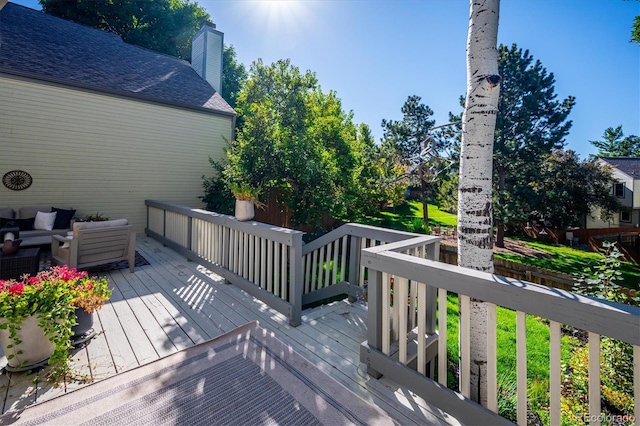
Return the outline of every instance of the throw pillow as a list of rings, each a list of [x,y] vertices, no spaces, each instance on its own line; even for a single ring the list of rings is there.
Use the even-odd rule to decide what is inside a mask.
[[[53,228],[57,213],[56,212],[48,213],[38,211],[36,215],[34,225],[34,229],[39,230],[46,230],[51,231]]]
[[[70,223],[74,216],[77,210],[72,209],[70,210],[53,207],[52,206],[51,211],[57,213],[53,227],[53,229],[63,229],[70,228]]]
[[[34,224],[35,218],[28,218],[26,219],[13,219],[13,222],[18,226],[20,231],[29,231],[34,230]]]

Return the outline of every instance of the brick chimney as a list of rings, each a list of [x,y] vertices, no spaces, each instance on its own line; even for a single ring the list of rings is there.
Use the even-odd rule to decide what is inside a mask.
[[[191,64],[195,71],[204,79],[219,93],[221,93],[223,60],[223,33],[217,30],[214,23],[205,22],[193,38],[192,41]]]

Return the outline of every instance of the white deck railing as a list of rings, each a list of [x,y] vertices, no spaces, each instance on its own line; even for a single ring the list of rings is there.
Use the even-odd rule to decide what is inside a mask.
[[[517,423],[527,425],[527,362],[525,322],[527,314],[549,320],[550,334],[550,425],[561,424],[560,406],[562,385],[560,353],[561,324],[588,331],[590,345],[589,358],[589,419],[601,419],[599,356],[600,336],[607,336],[633,345],[634,351],[634,371],[635,419],[640,418],[640,308],[592,298],[570,292],[445,264],[403,253],[420,240],[409,241],[362,250],[362,264],[369,269],[369,296],[368,341],[361,346],[361,361],[368,366],[368,372],[375,377],[387,375],[395,381],[412,389],[424,398],[464,423],[477,424],[495,424],[506,420],[496,416],[497,408],[496,305],[516,311],[517,383]],[[487,346],[488,358],[488,410],[468,400],[470,377],[470,326],[469,322],[470,302],[471,298],[488,302]],[[460,386],[458,394],[446,388],[447,372],[447,292],[457,293],[460,303]],[[437,339],[432,337],[426,325],[431,315],[428,288],[437,288],[438,322]],[[425,365],[433,355],[429,347],[433,340],[437,340],[438,368],[438,384],[427,377]],[[391,312],[390,286],[393,279],[393,309],[397,312],[417,312],[417,328],[403,315],[398,316]],[[414,359],[409,355],[411,346],[417,353],[417,367],[407,367]],[[396,320],[400,330],[394,330]],[[393,336],[411,336],[398,339]],[[417,297],[417,310],[413,304]],[[426,313],[420,306],[427,306]]]
[[[293,325],[299,325],[301,317],[302,295],[302,272],[300,259],[302,246],[302,232],[296,231],[255,222],[239,222],[234,217],[164,202],[147,200],[147,234],[196,262],[215,272],[288,317]]]
[[[372,226],[348,223],[303,246],[302,250],[303,262],[303,278],[304,282],[303,301],[304,305],[325,299],[333,295],[346,293],[353,297],[366,293],[368,268],[360,262],[362,250],[371,247],[381,246],[386,244],[409,240],[421,235]],[[424,256],[427,252],[436,255],[441,237],[424,236],[418,245],[412,248],[414,254]]]
[[[306,245],[302,243],[302,232],[251,221],[241,222],[230,216],[165,202],[147,200],[147,224],[146,233],[189,258],[215,272],[288,317],[292,325],[300,325],[302,306],[329,299],[338,295],[347,294],[353,299],[365,290],[366,268],[360,266],[360,253],[363,248],[414,238],[418,235],[399,231],[354,224],[346,224]],[[434,248],[440,237],[426,237],[421,246],[414,249],[424,253]]]

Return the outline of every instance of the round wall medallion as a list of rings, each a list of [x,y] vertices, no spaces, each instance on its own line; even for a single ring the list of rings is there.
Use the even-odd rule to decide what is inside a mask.
[[[18,170],[14,170],[9,172],[8,172],[3,176],[2,181],[5,187],[12,190],[18,191],[26,189],[32,184],[32,178],[30,174],[24,171]]]

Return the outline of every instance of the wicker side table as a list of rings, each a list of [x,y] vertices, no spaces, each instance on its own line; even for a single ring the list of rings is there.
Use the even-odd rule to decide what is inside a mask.
[[[39,271],[40,249],[36,247],[37,248],[30,248],[20,249],[15,255],[7,256],[0,252],[0,279],[19,279],[22,275],[27,274],[36,275]]]

